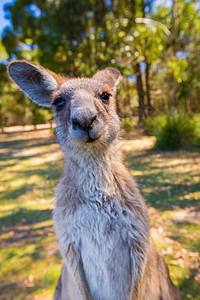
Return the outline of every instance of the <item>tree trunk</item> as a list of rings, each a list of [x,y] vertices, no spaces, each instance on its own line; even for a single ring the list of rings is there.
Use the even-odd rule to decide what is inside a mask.
[[[125,107],[127,107],[128,106],[130,110],[130,101],[131,103],[130,96],[130,89],[128,79],[127,77],[126,82],[127,96],[125,102]]]
[[[139,109],[138,113],[139,113],[138,125],[140,125],[142,122],[144,117],[146,116],[145,111],[144,96],[143,85],[141,73],[140,65],[138,62],[135,66],[136,79],[137,89],[138,96],[139,102]]]
[[[132,8],[132,14],[134,19],[133,22],[135,22],[136,8],[136,1],[135,0],[131,0]]]
[[[151,98],[150,91],[149,76],[149,64],[147,60],[145,60],[146,65],[145,76],[146,89],[147,97],[147,101],[148,115],[150,115],[152,111]]]
[[[178,19],[176,5],[176,0],[174,0],[172,1],[172,5],[173,23],[174,35],[172,40],[172,44],[173,54],[175,58],[177,57],[178,47]],[[176,98],[176,94],[178,86],[178,83],[174,73],[173,71],[173,85],[171,101],[171,112],[173,117],[175,112],[175,107],[176,103],[175,102]]]
[[[120,104],[118,97],[116,97],[116,110],[118,115],[120,119],[124,116],[123,115]]]
[[[139,106],[139,111],[138,126],[142,123],[143,119],[143,118],[145,115],[145,109],[144,98],[144,94],[142,78],[141,72],[140,65],[138,62],[136,65],[134,63],[133,68],[135,70],[136,80],[137,90]],[[133,25],[135,28],[136,24],[135,22],[136,12],[136,0],[131,0],[132,10]]]
[[[175,113],[175,103],[176,105],[175,101],[176,97],[177,85],[177,81],[175,77],[173,79],[173,87],[172,91],[171,104],[171,113],[173,117]]]

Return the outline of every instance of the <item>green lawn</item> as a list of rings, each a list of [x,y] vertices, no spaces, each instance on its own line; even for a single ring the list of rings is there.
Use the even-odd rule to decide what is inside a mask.
[[[52,224],[51,215],[53,204],[53,192],[63,168],[62,153],[54,137],[49,130],[40,130],[30,132],[2,134],[0,145],[0,228],[0,299],[51,299],[59,276],[62,260],[59,253],[59,249]],[[199,264],[200,258],[198,253],[200,249],[200,152],[194,149],[171,152],[160,152],[152,150],[153,138],[138,134],[120,144],[126,158],[126,164],[132,174],[136,179],[140,188],[150,207],[152,230],[152,235],[160,251],[169,265],[171,277],[182,293],[183,299],[200,299],[200,277]]]

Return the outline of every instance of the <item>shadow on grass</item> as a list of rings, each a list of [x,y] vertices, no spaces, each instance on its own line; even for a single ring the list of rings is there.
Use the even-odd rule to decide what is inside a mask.
[[[19,230],[15,228],[13,237],[11,237],[3,240],[10,245],[14,243],[21,242],[20,245],[22,245],[26,243],[31,243],[38,241],[36,240],[42,236],[45,236],[45,233],[49,233],[49,231],[53,229],[53,225],[51,225],[42,229],[44,230],[42,231],[38,228],[33,228],[21,229]]]
[[[29,147],[29,146],[32,147],[44,146],[50,144],[51,144],[54,142],[56,142],[56,137],[53,136],[44,138],[46,137],[23,139],[19,140],[21,139],[14,140],[14,136],[12,141],[8,140],[7,140],[0,142],[0,148],[4,149],[15,150],[17,149],[18,150]]]
[[[5,150],[4,153],[0,154],[1,161],[2,160],[18,159],[21,160],[37,156],[41,155],[41,153],[33,155],[21,156],[14,156],[16,155],[18,151],[26,149],[33,149],[36,147],[48,146],[52,144],[52,143],[56,143],[56,139],[54,137],[48,138],[37,138],[29,140],[22,140],[10,141],[6,141],[0,142],[0,150],[1,148]]]
[[[184,222],[179,223],[179,226],[177,226],[177,223],[175,226],[171,225],[172,226],[170,231],[171,233],[169,236],[169,238],[177,242],[182,245],[187,249],[188,249],[193,252],[194,251],[198,253],[200,252],[200,240],[199,229],[198,231],[199,226],[193,223],[182,221]],[[184,231],[180,231],[180,227],[182,230]],[[185,232],[186,230],[186,234]]]
[[[37,193],[35,197],[44,198],[44,194],[47,198],[51,195],[53,196],[54,191],[53,191],[60,176],[62,171],[62,164],[60,160],[55,162],[54,161],[43,164],[36,167],[32,166],[28,169],[24,170],[10,171],[9,173],[14,179],[12,180],[20,180],[24,184],[18,187],[7,190],[5,189],[0,192],[0,202],[10,201],[14,201],[24,195],[24,196],[32,191]],[[33,176],[38,179],[34,179],[34,183],[29,183],[25,180]],[[11,182],[11,179],[3,179],[1,184],[5,184]],[[29,197],[33,198],[33,194]],[[39,192],[40,196],[37,196]],[[25,157],[28,158],[30,157]]]
[[[0,218],[0,230],[2,230],[2,228],[6,228],[6,230],[15,226],[22,225],[28,225],[33,224],[51,219],[52,210],[51,209],[39,210],[32,210],[24,208],[21,208],[17,211],[13,211],[13,213],[9,215],[4,216]]]
[[[192,199],[192,196],[187,200],[184,196],[188,194],[198,193],[200,189],[200,182],[192,182],[191,172],[179,173],[178,168],[190,164],[185,162],[181,163],[178,161],[186,157],[184,152],[158,152],[154,150],[149,150],[137,155],[126,154],[126,164],[129,170],[136,173],[134,177],[145,197],[150,205],[162,211],[176,207],[185,208],[193,205],[200,206],[200,199]],[[199,152],[193,151],[191,155],[195,165],[195,159],[199,159]],[[178,160],[176,164],[172,165],[167,165],[167,158],[175,160]],[[159,164],[160,162],[166,160],[166,165]],[[199,171],[195,171],[197,176]],[[177,172],[173,171],[177,168]],[[148,192],[144,192],[146,188]],[[139,170],[139,176],[137,173]]]
[[[195,280],[195,276],[197,275],[198,271],[197,269],[194,269],[190,270],[189,274],[187,277],[187,278],[182,279],[179,283],[179,288],[181,291],[183,293],[187,296],[183,298],[184,299],[200,299],[200,286],[197,280]],[[188,295],[190,296],[188,298],[187,294]]]
[[[149,204],[157,209],[161,211],[176,208],[183,208],[190,207],[194,205],[200,205],[200,199],[198,200],[194,199],[184,199],[186,198],[179,200],[178,198],[182,196],[184,196],[188,194],[198,192],[200,189],[200,183],[191,184],[187,186],[184,184],[174,184],[170,183],[169,185],[168,183],[167,189],[165,184],[159,184],[160,188],[164,188],[164,190],[159,190],[156,192],[149,192],[147,197],[146,197]],[[148,181],[148,176],[143,176],[143,181],[144,179]],[[151,184],[152,188],[157,185],[153,185],[153,183]]]
[[[19,188],[16,188],[8,191],[0,192],[0,198],[2,201],[7,200],[12,200],[12,201],[17,198],[26,193],[27,193],[27,192],[32,190],[34,186],[33,184],[25,184]]]
[[[51,277],[46,274],[46,276],[42,276],[44,277],[39,280],[35,280],[33,283],[29,283],[27,280],[23,281],[19,281],[14,283],[7,280],[3,281],[0,286],[1,288],[1,292],[0,299],[3,300],[14,300],[12,299],[24,300],[29,295],[34,295],[32,294],[37,293],[41,290],[42,290],[44,291],[47,286],[55,286],[55,281],[54,277]]]

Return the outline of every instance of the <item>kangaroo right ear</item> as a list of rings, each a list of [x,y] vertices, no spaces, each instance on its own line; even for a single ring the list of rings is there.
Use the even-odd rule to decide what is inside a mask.
[[[41,106],[47,107],[51,106],[50,96],[52,92],[56,90],[58,86],[62,79],[62,77],[34,63],[25,61],[13,61],[8,67],[8,71],[10,75],[13,80],[27,96],[29,96],[32,100],[34,102]]]
[[[94,74],[92,78],[96,80],[101,81],[101,82],[109,84],[112,87],[116,87],[119,82],[121,78],[121,76],[120,71],[115,68],[109,67]]]

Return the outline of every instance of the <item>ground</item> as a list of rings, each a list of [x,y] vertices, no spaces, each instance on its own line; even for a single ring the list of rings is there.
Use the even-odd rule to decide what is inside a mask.
[[[25,132],[6,133],[0,135],[0,166],[1,170],[0,203],[0,299],[12,300],[39,299],[51,299],[58,279],[62,262],[57,241],[52,223],[51,216],[53,205],[53,192],[63,168],[62,153],[51,130],[47,129]],[[196,149],[190,149],[173,152],[159,152],[152,149],[154,138],[145,136],[138,132],[127,138],[126,134],[124,141],[119,143],[119,148],[125,153],[125,162],[131,173],[135,178],[141,191],[149,206],[152,227],[151,232],[156,244],[169,266],[171,278],[181,291],[183,299],[200,299],[200,272],[199,265],[200,259],[199,255],[200,245],[200,151]]]

